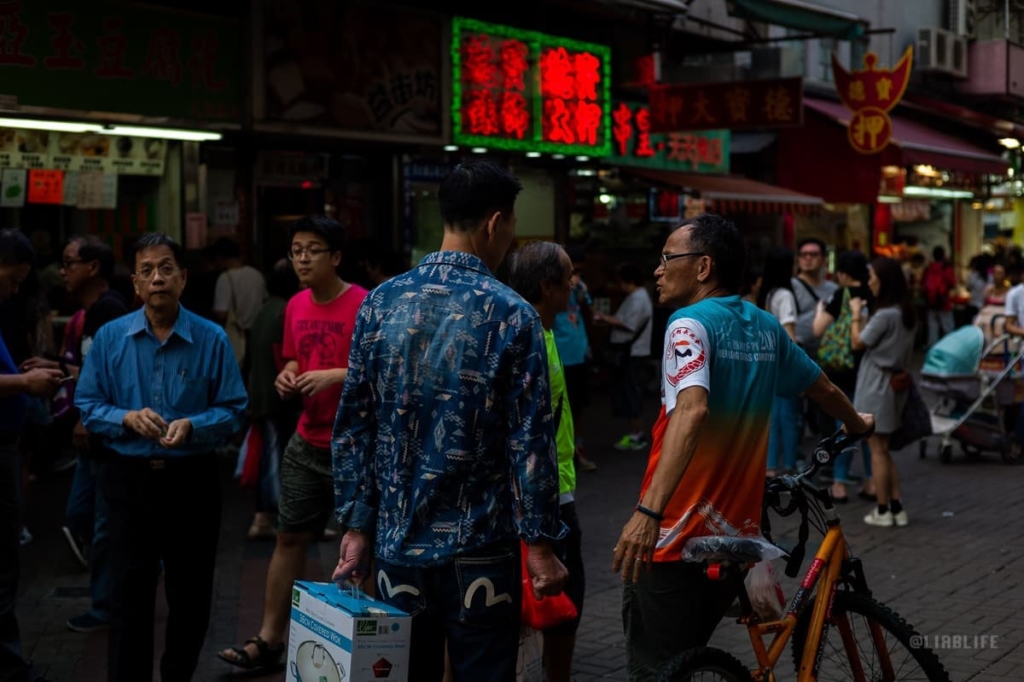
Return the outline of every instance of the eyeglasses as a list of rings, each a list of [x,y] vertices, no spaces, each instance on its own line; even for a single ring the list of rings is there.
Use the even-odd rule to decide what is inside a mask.
[[[68,270],[72,265],[85,262],[85,261],[81,259],[76,259],[72,260],[61,260],[62,269]]]
[[[798,254],[800,258],[819,257],[823,255],[821,251],[802,251]]]
[[[330,252],[332,249],[326,248],[305,247],[307,248],[294,248],[289,251],[288,258],[291,260],[301,259],[303,256],[307,256],[311,258],[315,258],[324,253]]]
[[[152,279],[157,272],[164,278],[168,278],[174,275],[179,270],[176,266],[169,264],[163,264],[155,268],[148,266],[142,267],[136,274],[137,277],[146,280]]]
[[[696,256],[703,256],[707,254],[700,252],[684,252],[686,253],[664,254],[666,253],[661,254],[660,261],[660,266],[664,268],[672,260],[685,257]]]

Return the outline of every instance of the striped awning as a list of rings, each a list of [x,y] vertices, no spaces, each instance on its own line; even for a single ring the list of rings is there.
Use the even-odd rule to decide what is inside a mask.
[[[636,168],[623,168],[622,170],[640,179],[698,194],[704,200],[708,210],[723,214],[740,213],[767,214],[806,214],[818,211],[824,203],[822,199],[765,183],[736,176],[673,172]]]

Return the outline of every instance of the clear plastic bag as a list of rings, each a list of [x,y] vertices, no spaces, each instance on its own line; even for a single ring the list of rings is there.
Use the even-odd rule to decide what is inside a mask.
[[[770,561],[760,561],[748,573],[745,581],[746,587],[751,604],[755,612],[763,621],[776,620],[781,617],[785,607],[785,596]]]
[[[749,563],[769,561],[785,555],[784,551],[760,536],[731,536],[711,535],[690,538],[683,547],[682,556],[683,561],[700,562],[716,562],[729,561],[735,563]]]

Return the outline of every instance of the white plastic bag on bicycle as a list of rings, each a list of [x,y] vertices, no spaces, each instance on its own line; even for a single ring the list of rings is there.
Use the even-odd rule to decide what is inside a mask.
[[[748,572],[745,582],[751,604],[756,614],[764,621],[780,619],[785,607],[785,596],[770,561],[760,561]]]

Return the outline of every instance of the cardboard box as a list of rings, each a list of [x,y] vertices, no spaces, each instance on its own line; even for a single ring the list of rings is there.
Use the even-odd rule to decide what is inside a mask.
[[[333,583],[316,583],[295,581],[293,591],[288,657],[289,682],[376,682],[381,679],[390,682],[407,682],[409,674],[409,654],[411,634],[411,618],[406,614],[359,591],[343,590]]]

